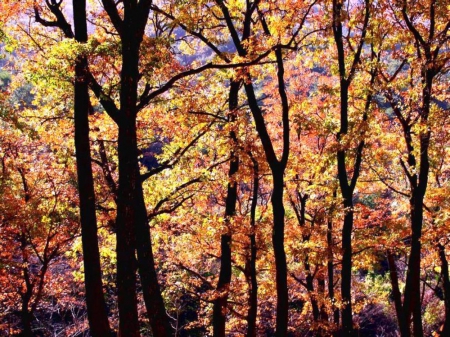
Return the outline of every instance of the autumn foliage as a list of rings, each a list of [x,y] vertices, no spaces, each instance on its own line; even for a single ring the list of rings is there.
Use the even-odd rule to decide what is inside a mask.
[[[51,0],[4,1],[0,2],[0,336],[217,336],[450,336],[450,279],[448,261],[450,250],[450,163],[447,159],[450,147],[450,1],[326,0],[291,1]]]

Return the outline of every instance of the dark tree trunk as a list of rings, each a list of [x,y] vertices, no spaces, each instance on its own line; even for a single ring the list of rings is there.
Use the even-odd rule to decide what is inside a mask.
[[[128,27],[130,17],[122,35],[122,61],[120,103],[120,111],[118,145],[119,173],[119,178],[116,227],[117,231],[117,275],[119,322],[119,333],[121,337],[132,337],[139,336],[136,290],[136,272],[137,266],[135,254],[136,245],[135,228],[137,221],[137,208],[136,191],[140,184],[137,144],[136,123],[137,86],[139,73],[138,68],[140,42],[134,34],[134,27]]]
[[[231,249],[231,244],[232,236],[230,232],[221,235],[221,261],[219,278],[216,290],[217,292],[217,297],[214,301],[213,308],[213,329],[214,337],[225,337],[227,308],[228,295],[232,272]],[[228,184],[225,211],[225,218],[226,224],[229,224],[230,218],[234,216],[236,212],[237,190],[237,182],[229,182]],[[231,81],[229,96],[229,102],[230,122],[236,121],[236,110],[238,106],[238,97],[240,81]],[[234,148],[231,151],[231,157],[228,178],[232,179],[239,169],[239,159]],[[233,146],[237,146],[237,137],[234,131],[230,131],[230,137],[233,142]]]
[[[330,217],[327,223],[327,260],[328,282],[328,295],[332,304],[333,316],[333,321],[337,328],[339,325],[339,321],[340,317],[339,310],[335,305],[334,284],[334,267],[333,246],[334,246],[332,233],[333,227],[332,221]]]
[[[283,146],[283,150],[281,160],[278,160],[272,143],[270,137],[266,128],[263,114],[258,104],[252,83],[244,83],[244,85],[252,114],[254,118],[257,131],[262,143],[266,158],[271,170],[273,179],[273,191],[271,200],[273,212],[273,217],[272,240],[275,258],[276,274],[277,303],[276,332],[276,337],[283,337],[287,335],[288,325],[288,299],[287,276],[287,265],[286,256],[284,248],[284,240],[285,212],[283,200],[284,184],[284,172],[288,163],[290,141],[289,140],[290,129],[289,122],[289,105],[285,89],[284,78],[284,68],[281,50],[277,49],[275,53],[277,61],[277,70],[278,88],[282,104]]]
[[[136,193],[137,207],[137,221],[136,226],[138,267],[144,300],[152,331],[153,336],[158,337],[172,336],[172,329],[169,318],[165,310],[165,305],[162,296],[157,276],[152,248],[150,228],[148,222],[147,214],[141,182],[137,187]]]
[[[246,269],[248,272],[249,294],[247,318],[248,328],[246,337],[256,337],[257,302],[257,293],[258,291],[256,265],[257,252],[256,241],[256,210],[258,198],[259,182],[259,172],[257,160],[252,157],[253,165],[253,191],[251,207],[251,223],[250,246],[250,254],[249,259],[247,262],[248,267]]]
[[[420,296],[421,292],[420,281],[420,263],[421,259],[420,255],[421,249],[421,243],[420,241],[422,229],[423,213],[423,197],[418,196],[417,189],[412,192],[413,196],[410,201],[412,234],[411,241],[411,249],[408,263],[408,267],[406,279],[403,308],[404,310],[405,325],[409,328],[411,320],[411,313],[413,317],[413,335],[419,337],[423,336],[423,330],[421,316],[421,303]]]
[[[401,294],[399,286],[397,268],[395,262],[394,256],[391,251],[387,250],[387,254],[391,283],[392,290],[398,323],[400,331],[401,337],[409,337],[410,333],[409,326],[407,326],[404,319],[404,315],[402,305],[402,301]]]
[[[140,175],[138,156],[136,117],[138,112],[137,108],[138,94],[140,45],[143,39],[151,2],[145,0],[138,3],[128,2],[124,4],[124,17],[123,21],[117,16],[112,3],[106,0],[108,11],[120,35],[122,44],[122,61],[120,103],[118,157],[119,155],[119,184],[117,194],[117,225],[118,283],[120,330],[122,335],[130,336],[139,335],[139,328],[137,314],[136,285],[136,269],[138,267],[144,300],[153,335],[157,337],[172,336],[172,329],[166,312],[157,277],[152,248],[150,231]],[[137,264],[135,252],[137,250]]]
[[[419,168],[419,174],[411,174],[405,171],[410,183],[411,196],[410,201],[411,228],[412,232],[411,241],[411,248],[405,285],[403,309],[403,314],[405,322],[405,326],[409,329],[412,315],[413,329],[413,336],[418,337],[423,336],[423,330],[421,308],[420,270],[421,258],[421,239],[423,223],[423,205],[428,182],[429,168],[429,161],[428,152],[431,132],[429,129],[426,131],[422,131],[419,136],[420,141]],[[422,94],[422,105],[420,113],[420,122],[427,124],[430,111],[431,98],[433,79],[435,75],[435,70],[427,65],[422,74],[423,89]],[[408,165],[411,167],[416,167],[416,158],[413,152],[411,125],[407,123],[398,107],[396,105],[394,111],[402,125],[408,153]],[[430,56],[426,52],[428,61]]]
[[[33,285],[30,279],[28,268],[28,255],[26,250],[27,248],[27,241],[26,237],[24,233],[22,233],[21,238],[22,260],[24,264],[23,271],[23,276],[25,283],[26,288],[25,291],[20,293],[22,301],[21,306],[21,315],[23,328],[22,333],[24,337],[33,337],[32,326],[32,320],[33,316],[29,309],[30,305],[30,301],[33,293]],[[28,198],[28,191],[26,181],[23,174],[21,172],[23,181],[24,181],[25,193],[26,197],[25,198],[26,202]]]
[[[308,255],[306,255],[303,262],[305,270],[306,276],[306,287],[311,303],[313,314],[313,319],[316,324],[319,320],[320,316],[320,312],[318,304],[315,293],[314,284],[314,278],[312,273]],[[302,237],[303,243],[309,242],[311,234],[307,233],[305,228],[306,226],[306,203],[308,199],[308,195],[300,196],[300,211],[298,215],[299,224],[301,228],[303,228],[304,233]]]
[[[283,203],[284,177],[283,178],[284,170],[272,170],[273,182],[273,186],[272,203],[274,220],[273,224],[272,241],[274,249],[276,269],[277,308],[276,328],[277,326],[276,335],[278,337],[283,337],[287,335],[288,319],[288,298],[287,275],[287,267],[286,256],[284,248],[284,241],[285,211]]]
[[[266,157],[268,163],[271,169],[273,178],[273,187],[272,202],[274,219],[273,226],[272,240],[275,254],[277,299],[276,336],[281,337],[287,336],[288,318],[287,264],[284,248],[284,216],[285,214],[283,202],[283,178],[289,155],[289,136],[290,132],[289,119],[289,104],[285,88],[283,56],[281,48],[275,49],[277,68],[278,91],[282,103],[283,149],[281,160],[278,161],[273,145],[266,127],[264,117],[255,94],[250,73],[245,73],[244,85],[250,109],[254,118],[256,129],[260,138]],[[242,41],[246,41],[249,37],[251,33],[252,15],[258,6],[248,1],[242,29],[242,38],[241,40],[233,22],[233,19],[224,1],[217,1],[223,15],[233,41],[238,53],[242,57],[247,56],[247,51]],[[264,17],[263,12],[258,12],[265,34],[270,35],[270,31]]]
[[[342,250],[343,254],[342,259],[341,282],[341,294],[343,303],[342,314],[342,330],[344,336],[351,336],[353,332],[352,313],[351,292],[352,247],[351,236],[353,225],[353,212],[352,210],[353,204],[351,200],[345,199],[344,204],[345,209],[347,210],[344,219],[344,223],[342,231]]]
[[[314,322],[318,323],[320,316],[320,312],[316,297],[314,293],[314,281],[310,265],[308,261],[308,257],[306,257],[304,263],[306,275],[306,288],[308,292],[310,299],[312,307],[313,314],[313,318]]]
[[[343,304],[342,313],[342,336],[348,337],[353,335],[352,307],[351,300],[351,280],[352,258],[352,241],[351,237],[353,228],[353,193],[358,179],[364,145],[364,141],[362,139],[359,143],[355,160],[353,167],[353,175],[350,179],[348,176],[346,163],[347,151],[342,145],[338,148],[337,155],[338,176],[345,214],[342,232],[342,254],[341,287],[341,295]],[[337,141],[340,142],[343,136],[347,135],[349,130],[349,118],[348,114],[349,98],[349,88],[356,70],[356,66],[360,61],[362,50],[365,40],[370,14],[370,0],[365,0],[365,6],[364,21],[361,32],[361,36],[357,45],[356,52],[354,53],[352,65],[348,71],[346,68],[346,57],[344,49],[344,39],[342,22],[343,8],[343,1],[333,0],[332,5],[333,16],[332,17],[332,28],[337,51],[337,57],[340,80],[340,129],[337,135]],[[367,121],[367,115],[371,100],[371,95],[369,94],[366,101],[366,105],[363,117],[363,121]],[[372,73],[372,84],[375,77],[375,72]]]
[[[450,335],[450,288],[449,269],[448,262],[446,257],[445,248],[442,244],[438,243],[438,248],[439,256],[441,264],[441,272],[443,283],[444,300],[445,308],[445,320],[440,332],[440,336],[445,337]]]
[[[86,302],[90,331],[93,337],[102,337],[110,335],[110,331],[102,285],[102,281],[95,206],[95,198],[93,176],[91,162],[88,115],[89,107],[88,81],[86,76],[87,68],[87,60],[85,56],[81,55],[76,58],[75,69],[74,115],[75,125],[75,142],[78,184],[80,203],[80,213],[85,281]],[[87,42],[87,32],[85,0],[73,1],[75,36],[77,41],[83,43]]]
[[[32,315],[29,311],[28,308],[29,302],[29,298],[28,301],[23,301],[22,306],[21,314],[23,329],[21,335],[23,337],[33,337],[32,324]]]
[[[325,280],[324,269],[319,272],[317,283],[318,283],[318,294],[322,297],[320,298],[324,298],[325,294],[325,289],[326,285]],[[329,323],[328,322],[328,314],[325,306],[322,302],[322,304],[320,307],[320,320],[325,324]]]
[[[119,335],[123,337],[127,336],[131,337],[140,336],[138,320],[136,290],[136,267],[137,269],[135,254],[135,224],[136,216],[135,201],[136,185],[139,178],[137,173],[136,130],[134,117],[131,121],[129,120],[122,122],[119,126],[119,138],[118,142],[119,172],[118,202],[116,223],[117,237],[117,276],[118,298],[119,320]]]

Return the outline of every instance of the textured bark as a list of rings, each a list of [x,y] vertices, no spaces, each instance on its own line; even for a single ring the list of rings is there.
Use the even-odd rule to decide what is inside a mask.
[[[95,206],[95,198],[93,176],[91,162],[88,115],[89,105],[88,81],[86,77],[87,65],[87,60],[85,56],[81,55],[76,58],[75,71],[74,113],[75,127],[75,143],[79,194],[80,202],[80,213],[85,281],[86,302],[90,331],[93,337],[101,337],[110,335],[110,331],[102,285],[102,281]],[[83,43],[87,42],[86,6],[85,0],[73,1],[75,34],[75,39],[79,42]]]
[[[221,235],[221,261],[219,278],[216,290],[217,292],[217,297],[214,301],[213,308],[213,332],[215,337],[225,337],[227,306],[229,286],[231,281],[232,270],[231,251],[231,242],[232,238],[231,231]],[[225,211],[226,225],[230,220],[236,214],[237,188],[237,182],[230,181],[228,184]],[[236,119],[236,110],[238,106],[238,97],[240,81],[232,81],[230,85],[229,100],[229,121],[233,123]],[[232,177],[239,171],[239,158],[236,153],[235,149],[231,149],[231,158],[228,176],[230,180],[235,178]],[[237,146],[237,138],[235,132],[231,131],[229,136],[233,142],[233,146]]]

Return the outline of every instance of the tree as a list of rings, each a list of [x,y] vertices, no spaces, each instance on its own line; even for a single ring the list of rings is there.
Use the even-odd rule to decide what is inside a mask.
[[[422,92],[416,94],[421,99],[417,105],[410,100],[409,110],[402,108],[403,93],[394,93],[391,89],[386,90],[386,97],[402,129],[406,148],[406,163],[402,158],[398,159],[409,182],[409,188],[411,227],[411,249],[409,257],[403,304],[398,318],[402,336],[410,336],[410,325],[412,317],[414,336],[423,336],[422,316],[420,306],[420,287],[421,241],[424,218],[424,202],[427,189],[430,169],[429,150],[431,142],[431,128],[429,124],[429,118],[432,113],[433,85],[436,77],[440,72],[448,60],[448,56],[441,53],[441,49],[446,43],[449,37],[445,37],[450,27],[448,23],[439,23],[443,20],[448,19],[443,12],[436,8],[436,4],[433,0],[419,8],[409,6],[405,1],[392,8],[392,14],[409,39],[403,43],[412,45],[419,62],[408,62],[410,56],[406,56],[401,62],[393,76],[383,75],[384,81],[388,83],[394,81],[399,74],[405,70],[407,62],[414,77],[410,78],[410,88],[408,93],[412,93],[415,83],[421,83]],[[413,129],[416,125],[420,125],[418,132],[418,144],[413,141]],[[430,24],[424,27],[416,22],[420,11],[421,18]],[[419,153],[414,152],[415,147],[419,147]]]
[[[75,62],[74,99],[75,143],[80,203],[80,218],[82,233],[86,299],[91,334],[95,337],[106,336],[110,334],[110,330],[102,286],[102,281],[97,231],[96,204],[91,159],[89,132],[89,122],[88,117],[90,104],[88,82],[88,67],[86,55],[79,55]],[[86,17],[86,1],[73,1],[75,37],[78,43],[86,43],[88,39]]]

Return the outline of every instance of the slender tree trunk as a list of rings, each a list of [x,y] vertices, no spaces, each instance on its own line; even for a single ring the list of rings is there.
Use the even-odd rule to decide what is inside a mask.
[[[391,251],[387,250],[387,254],[392,290],[396,312],[399,327],[400,331],[401,337],[410,337],[410,332],[409,327],[406,323],[404,319],[404,314],[402,304],[401,292],[400,291],[398,279],[398,275],[394,257]]]
[[[22,329],[22,333],[24,337],[33,337],[32,326],[32,320],[33,316],[29,309],[30,305],[30,301],[33,294],[33,285],[30,279],[30,275],[28,269],[28,265],[29,261],[28,257],[27,248],[28,244],[26,236],[24,232],[22,232],[20,240],[21,241],[22,261],[23,265],[22,269],[25,286],[26,287],[24,292],[20,292],[21,299],[22,301],[21,305]],[[29,194],[28,187],[25,177],[22,171],[19,171],[22,177],[24,187],[25,195],[25,202],[28,202],[29,198]]]
[[[245,73],[244,86],[248,100],[249,106],[255,122],[256,129],[260,138],[266,157],[268,163],[271,169],[273,178],[273,187],[272,202],[274,219],[273,224],[272,240],[274,248],[275,261],[276,265],[277,300],[276,337],[287,336],[288,318],[287,264],[284,248],[284,218],[285,212],[283,202],[283,179],[289,156],[289,136],[290,132],[289,119],[289,104],[284,81],[284,73],[283,54],[281,48],[277,48],[275,52],[277,63],[277,68],[278,90],[282,104],[283,144],[283,149],[281,160],[278,160],[270,137],[267,130],[262,110],[259,106],[254,90],[250,73]],[[246,46],[243,45],[241,41],[246,41],[251,34],[252,14],[258,7],[254,3],[248,2],[242,29],[242,39],[240,39],[229,11],[224,1],[216,1],[221,9],[235,46],[240,56],[243,57],[247,56]],[[270,31],[262,13],[258,12],[265,34],[270,36]]]
[[[88,115],[89,105],[88,82],[86,77],[87,65],[87,60],[85,56],[81,55],[76,58],[75,69],[74,116],[75,124],[75,141],[79,196],[80,200],[80,213],[85,281],[86,302],[90,331],[93,337],[102,337],[110,335],[110,331],[102,285],[102,281],[95,206],[95,198],[93,176],[91,162]],[[87,33],[85,0],[73,1],[75,33],[76,41],[83,43],[87,42]]]
[[[352,178],[348,177],[346,160],[347,152],[346,147],[340,144],[337,153],[337,162],[338,176],[345,214],[342,232],[342,254],[341,287],[341,295],[343,304],[342,313],[342,336],[349,337],[353,335],[352,307],[351,296],[352,243],[353,217],[353,193],[358,179],[364,145],[364,141],[360,141],[357,149]],[[370,16],[370,0],[365,0],[365,6],[364,21],[356,51],[353,57],[353,62],[351,66],[347,71],[343,32],[342,19],[344,12],[344,1],[332,0],[332,7],[333,14],[332,21],[332,28],[337,51],[337,57],[340,80],[340,129],[336,137],[338,142],[342,141],[342,137],[348,134],[349,128],[349,88],[356,70],[356,66],[360,61]],[[367,113],[370,106],[371,97],[370,93],[367,97],[366,106],[363,116],[363,121],[367,121]],[[371,83],[373,84],[375,73],[373,71]]]
[[[221,261],[219,278],[216,290],[217,292],[217,297],[214,301],[213,308],[213,329],[214,337],[225,337],[228,294],[230,285],[232,272],[231,249],[231,242],[232,238],[231,231],[221,235]],[[229,224],[230,218],[234,216],[236,212],[237,190],[237,183],[230,181],[228,184],[226,201],[225,218],[226,224]],[[234,122],[236,118],[236,111],[238,104],[238,97],[240,81],[231,81],[229,96],[229,100],[230,122]],[[232,179],[239,169],[239,158],[233,148],[231,151],[231,158],[228,177]],[[230,135],[235,147],[237,144],[237,137],[235,132],[231,130]]]
[[[415,337],[419,337],[423,336],[423,332],[420,295],[421,291],[420,287],[421,239],[423,223],[423,205],[428,182],[429,168],[429,161],[428,152],[431,133],[429,129],[421,132],[419,136],[420,142],[420,152],[419,157],[420,167],[418,175],[417,174],[409,176],[411,190],[410,207],[412,237],[411,240],[411,250],[408,263],[408,268],[406,280],[403,305],[405,324],[409,328],[411,320],[411,314],[413,321],[413,332]],[[422,72],[422,81],[423,85],[422,98],[422,107],[420,113],[420,121],[426,125],[430,111],[433,79],[435,75],[434,69],[427,66]],[[409,164],[413,167],[416,161],[413,153],[411,145],[409,145]],[[404,132],[408,146],[411,135],[410,128],[404,126]],[[431,56],[427,55],[428,60]]]
[[[311,303],[313,314],[313,319],[316,324],[319,320],[320,316],[320,312],[315,293],[314,284],[314,278],[311,271],[311,267],[309,261],[309,257],[310,256],[306,255],[303,262],[306,274],[306,287]],[[305,231],[306,224],[306,203],[309,195],[305,195],[300,198],[300,206],[299,223],[301,228]],[[302,239],[304,243],[309,242],[310,238],[310,234],[307,234],[304,232]]]
[[[248,262],[249,280],[249,288],[250,286],[247,317],[248,328],[246,337],[256,337],[257,302],[257,293],[258,291],[256,265],[257,252],[256,241],[256,210],[258,198],[259,182],[259,174],[258,163],[256,159],[252,158],[253,164],[253,171],[254,175],[253,180],[253,194],[251,206],[251,223],[250,246],[250,258]]]
[[[319,271],[317,282],[318,283],[317,290],[321,298],[324,298],[325,294],[325,286],[326,288],[324,271],[323,269]],[[325,324],[329,323],[328,322],[328,314],[325,306],[323,302],[320,306],[320,321]],[[323,334],[321,328],[321,334]]]
[[[353,204],[351,200],[346,199],[344,202],[344,206],[346,210],[342,232],[342,250],[343,254],[342,259],[341,282],[341,294],[343,303],[342,314],[342,330],[344,336],[351,336],[353,332],[352,313],[351,292],[352,247],[351,236],[353,225],[353,212],[352,210]]]
[[[344,149],[340,149],[337,153],[338,171],[338,177],[340,184],[341,193],[343,198],[344,220],[342,231],[342,244],[341,242],[342,254],[341,281],[341,295],[343,304],[341,312],[342,314],[342,336],[352,336],[353,332],[351,285],[352,267],[352,245],[353,217],[353,190],[349,187],[346,164],[346,153]],[[348,132],[348,83],[345,79],[341,79],[340,100],[341,98],[341,127],[337,137],[338,141]]]
[[[328,286],[328,295],[332,304],[333,316],[333,321],[336,327],[338,327],[340,318],[339,311],[335,304],[334,285],[334,267],[333,260],[334,262],[333,251],[333,246],[334,246],[332,233],[333,227],[331,216],[327,223],[327,256]],[[336,335],[336,333],[333,334]]]
[[[421,303],[420,296],[421,292],[420,281],[420,261],[421,243],[420,241],[422,228],[423,214],[423,198],[417,195],[417,190],[412,191],[413,196],[410,203],[411,211],[411,224],[412,228],[411,249],[408,264],[404,297],[404,303],[403,307],[406,327],[410,327],[411,317],[411,313],[413,317],[413,332],[415,337],[419,337],[423,336],[423,330],[421,316]]]
[[[283,337],[287,335],[288,321],[288,298],[287,275],[287,267],[286,256],[284,248],[284,241],[285,211],[283,203],[284,177],[283,178],[284,170],[272,170],[273,182],[272,206],[274,219],[273,226],[272,240],[274,249],[276,269],[276,285],[278,302],[277,300],[276,335],[278,337]]]
[[[449,269],[448,262],[446,257],[445,248],[442,244],[438,243],[438,248],[439,256],[441,264],[441,273],[443,281],[444,300],[445,308],[445,319],[444,323],[440,332],[440,336],[444,337],[446,336],[450,336],[450,286]]]
[[[137,240],[137,245],[138,267],[144,300],[152,331],[153,336],[160,337],[171,336],[173,332],[168,315],[166,314],[164,301],[162,297],[156,271],[152,247],[150,228],[148,222],[147,213],[143,193],[142,184],[139,183],[136,190],[137,212],[136,234]]]
[[[312,307],[313,315],[313,319],[316,324],[319,320],[320,316],[320,312],[316,297],[314,293],[314,285],[313,281],[314,281],[311,271],[311,268],[308,259],[308,257],[306,257],[304,263],[306,275],[306,286],[310,299]]]

